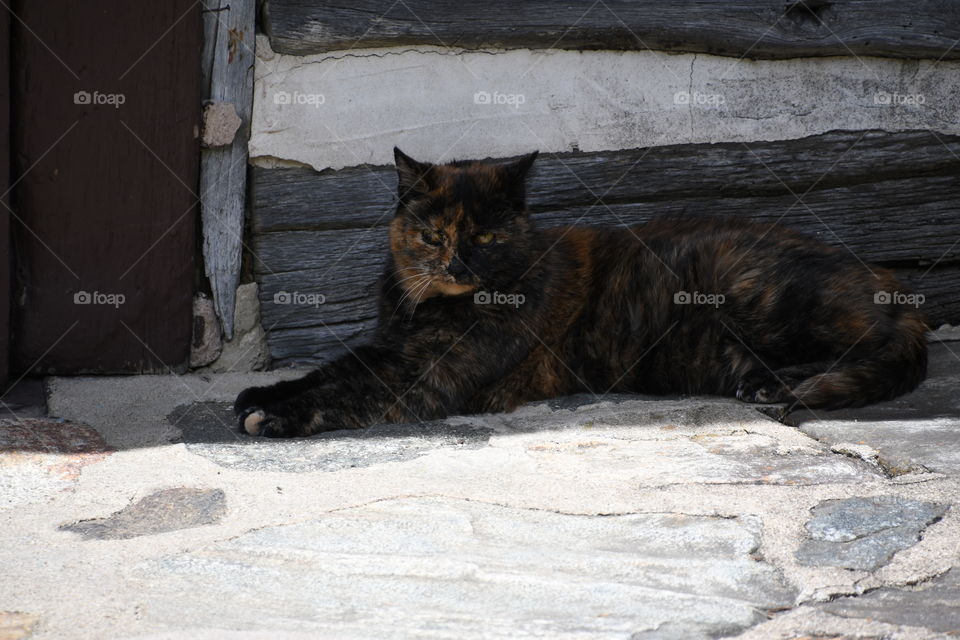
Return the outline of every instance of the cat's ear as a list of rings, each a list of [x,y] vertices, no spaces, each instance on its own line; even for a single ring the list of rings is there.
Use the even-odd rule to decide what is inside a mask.
[[[525,208],[525,179],[530,169],[538,155],[539,151],[535,151],[532,153],[524,156],[502,167],[503,182],[504,190],[519,209]]]
[[[504,171],[515,180],[522,180],[527,177],[527,173],[533,165],[533,161],[540,155],[540,151],[534,151],[512,162],[504,167]]]
[[[405,154],[396,146],[394,150],[395,162],[398,174],[398,193],[401,203],[406,203],[415,196],[427,193],[429,189],[427,180],[432,164],[418,162]]]

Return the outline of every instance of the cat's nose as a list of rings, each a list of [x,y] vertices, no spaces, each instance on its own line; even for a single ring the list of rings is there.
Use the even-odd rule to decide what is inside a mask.
[[[447,267],[447,272],[456,279],[458,279],[468,274],[469,270],[459,257],[454,256],[450,261]]]

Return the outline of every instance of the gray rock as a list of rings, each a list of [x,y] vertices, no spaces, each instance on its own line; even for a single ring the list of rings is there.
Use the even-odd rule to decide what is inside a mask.
[[[195,296],[193,302],[193,331],[190,356],[190,367],[195,368],[205,366],[216,360],[221,354],[222,346],[220,325],[217,318],[213,302],[209,297],[202,293]]]
[[[258,286],[256,282],[239,285],[236,292],[236,299],[234,317],[234,329],[235,333],[243,334],[248,333],[260,327],[260,309],[258,293]]]
[[[221,354],[205,371],[217,373],[230,372],[243,372],[261,370],[268,364],[269,356],[265,333],[260,323],[260,311],[258,295],[258,286],[255,282],[241,285],[237,288],[234,315],[234,334],[231,340],[224,341]]]
[[[220,521],[226,512],[226,501],[224,492],[219,489],[174,488],[156,492],[107,517],[80,521],[72,524],[62,525],[59,529],[77,533],[85,539],[124,539],[214,524]]]
[[[242,120],[236,111],[234,104],[225,102],[213,102],[204,107],[202,116],[203,128],[201,143],[207,147],[216,147],[231,144],[234,139],[236,132],[242,124]]]
[[[917,542],[923,529],[943,516],[948,506],[911,500],[894,496],[869,497],[825,501],[812,510],[814,516],[805,526],[811,537],[798,549],[796,556],[801,564],[834,566],[872,571],[886,564],[896,552],[908,548]]]
[[[793,605],[796,595],[777,569],[755,557],[761,525],[752,517],[724,518],[667,513],[589,516],[499,506],[464,500],[425,497],[395,499],[328,513],[323,518],[302,524],[268,527],[190,552],[144,562],[135,571],[155,592],[142,594],[145,618],[170,622],[187,612],[192,624],[213,626],[229,619],[234,629],[313,630],[327,637],[371,638],[394,637],[587,637],[591,638],[668,637],[702,638],[733,634],[766,618],[765,611]]]
[[[182,431],[180,441],[185,442],[188,450],[222,466],[250,471],[284,471],[288,472],[333,471],[382,463],[412,460],[438,448],[475,449],[486,446],[493,431],[482,426],[452,425],[442,422],[416,424],[380,425],[365,429],[322,433],[309,438],[281,439],[255,438],[240,434],[236,428],[236,419],[229,403],[197,403],[176,408],[167,419]]]
[[[922,627],[951,635],[960,635],[960,570],[954,568],[944,575],[912,588],[880,588],[861,596],[840,598],[817,607],[835,615],[850,618],[868,619],[898,625]]]

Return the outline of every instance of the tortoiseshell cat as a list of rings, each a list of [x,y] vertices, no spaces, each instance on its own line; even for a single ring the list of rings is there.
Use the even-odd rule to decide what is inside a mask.
[[[300,436],[336,429],[441,418],[454,413],[510,411],[522,403],[581,392],[601,395],[610,392],[716,394],[762,403],[787,403],[813,408],[853,407],[892,398],[916,388],[926,373],[926,323],[915,307],[902,303],[904,288],[888,270],[865,267],[850,254],[785,228],[733,220],[668,218],[632,227],[573,227],[537,230],[525,212],[524,181],[537,153],[506,165],[467,160],[439,166],[417,162],[396,149],[400,203],[390,227],[390,255],[381,284],[378,328],[370,341],[299,380],[244,390],[235,402],[241,429],[254,436]]]

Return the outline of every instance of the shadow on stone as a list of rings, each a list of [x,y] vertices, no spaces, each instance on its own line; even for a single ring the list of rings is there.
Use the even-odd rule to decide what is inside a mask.
[[[205,402],[177,407],[167,419],[183,432],[177,442],[183,442],[192,453],[205,457],[222,466],[251,471],[285,471],[290,472],[335,471],[387,462],[409,461],[437,449],[477,449],[487,445],[494,430],[478,425],[449,424],[442,421],[406,424],[385,424],[359,430],[342,430],[323,433],[307,438],[279,439],[253,438],[237,432],[230,403]]]
[[[878,464],[890,475],[930,471],[949,473],[960,471],[960,395],[956,392],[960,383],[960,341],[929,344],[929,365],[927,378],[916,391],[889,401],[860,408],[831,411],[797,411],[785,417],[784,423],[798,428],[808,435],[831,446],[844,443],[860,443],[875,450]]]

